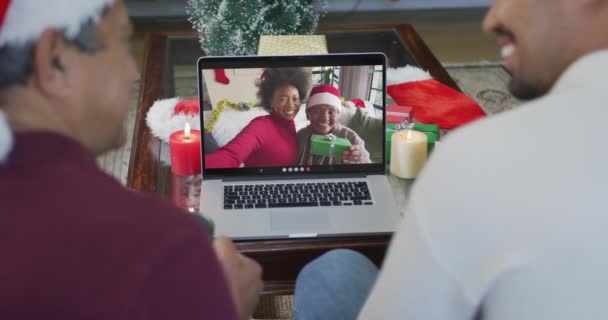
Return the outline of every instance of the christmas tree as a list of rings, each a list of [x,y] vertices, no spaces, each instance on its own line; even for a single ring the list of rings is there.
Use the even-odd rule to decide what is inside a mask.
[[[256,53],[260,35],[276,35],[313,34],[317,26],[320,14],[325,12],[327,4],[326,0],[188,0],[188,12],[190,16],[189,20],[200,35],[200,43],[206,55],[251,55]]]

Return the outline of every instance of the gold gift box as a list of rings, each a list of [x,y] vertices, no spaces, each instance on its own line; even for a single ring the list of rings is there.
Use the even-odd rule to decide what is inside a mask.
[[[309,54],[328,54],[326,39],[324,35],[262,35],[259,42],[258,55],[262,56],[273,55],[286,55]]]

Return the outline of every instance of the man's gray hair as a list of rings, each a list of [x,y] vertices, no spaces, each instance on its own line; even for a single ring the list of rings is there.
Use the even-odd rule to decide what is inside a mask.
[[[16,45],[8,44],[0,48],[0,91],[15,85],[24,85],[32,73],[34,49],[36,42],[27,42],[29,43]],[[97,23],[94,19],[90,19],[82,24],[79,32],[73,37],[68,37],[65,32],[63,36],[65,41],[69,44],[74,46],[81,51],[87,53],[94,53],[103,47],[96,35]],[[109,8],[106,8],[101,16],[106,14]]]

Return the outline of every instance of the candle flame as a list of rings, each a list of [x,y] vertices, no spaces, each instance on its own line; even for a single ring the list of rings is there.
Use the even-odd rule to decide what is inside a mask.
[[[412,130],[408,130],[410,129],[406,130],[407,134],[406,140],[408,140],[408,141],[412,139]]]
[[[190,138],[190,134],[192,133],[190,133],[191,129],[190,126],[188,122],[186,122],[184,132],[185,132],[185,136],[186,138]]]

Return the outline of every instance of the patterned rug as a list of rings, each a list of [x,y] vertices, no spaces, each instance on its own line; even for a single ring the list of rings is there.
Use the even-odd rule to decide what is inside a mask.
[[[510,75],[502,65],[498,63],[488,63],[460,64],[444,64],[444,66],[453,79],[455,80],[464,93],[475,100],[481,107],[487,115],[492,115],[509,110],[521,104],[521,101],[518,100],[509,93],[507,86],[511,79]]]
[[[474,99],[488,115],[493,115],[513,108],[521,103],[508,92],[507,85],[511,78],[509,74],[500,64],[492,63],[476,63],[472,64],[445,64],[446,69],[459,85],[463,92]],[[128,117],[125,122],[129,134],[127,144],[122,148],[107,154],[98,158],[98,163],[103,170],[125,184],[126,180],[131,149],[131,145],[140,85],[138,80],[133,85]],[[255,319],[291,319],[293,307],[293,296],[263,296],[254,315]],[[176,89],[178,96],[187,97],[195,97],[197,93],[196,80],[190,76],[178,77]]]

